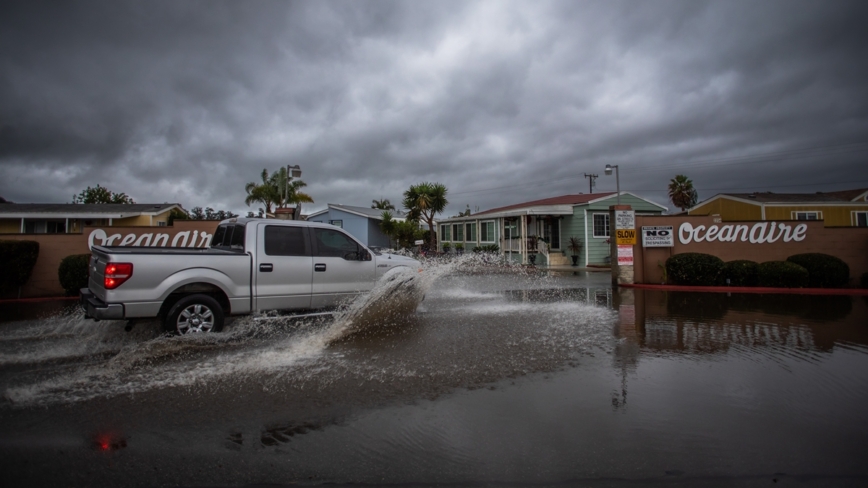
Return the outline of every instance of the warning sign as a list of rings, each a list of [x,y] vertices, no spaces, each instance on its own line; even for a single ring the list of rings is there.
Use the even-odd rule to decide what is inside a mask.
[[[635,245],[637,242],[637,233],[635,229],[623,229],[619,230],[616,230],[616,244],[621,245]]]
[[[674,247],[674,237],[673,226],[643,226],[642,229],[643,243],[643,247]]]
[[[615,219],[616,229],[635,229],[635,212],[632,210],[616,210],[615,213]]]
[[[617,245],[617,261],[619,265],[634,265],[633,252],[633,245]]]

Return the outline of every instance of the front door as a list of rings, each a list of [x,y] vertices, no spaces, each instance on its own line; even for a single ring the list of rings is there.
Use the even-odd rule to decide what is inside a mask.
[[[312,228],[314,263],[312,299],[311,306],[315,308],[332,307],[363,292],[370,291],[376,279],[375,263],[368,251],[351,237],[339,229],[319,228]]]

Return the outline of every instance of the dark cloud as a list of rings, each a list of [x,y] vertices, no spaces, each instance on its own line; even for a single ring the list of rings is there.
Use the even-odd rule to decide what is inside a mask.
[[[696,2],[294,2],[162,1],[42,2],[5,2],[0,9],[0,196],[19,202],[69,201],[81,188],[99,183],[143,202],[179,201],[188,207],[204,205],[244,212],[244,183],[257,180],[262,169],[300,163],[316,209],[330,203],[366,205],[375,197],[398,201],[409,184],[439,180],[451,190],[449,215],[469,206],[482,209],[588,189],[583,173],[599,173],[598,190],[614,190],[614,178],[602,176],[605,164],[619,164],[622,188],[666,204],[665,185],[678,172],[692,177],[703,198],[721,191],[819,191],[868,186],[868,63],[863,62],[868,42],[868,6],[863,2]]]

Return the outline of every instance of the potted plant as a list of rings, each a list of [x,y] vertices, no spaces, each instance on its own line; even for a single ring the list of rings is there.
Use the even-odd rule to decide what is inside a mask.
[[[568,245],[567,247],[571,254],[572,266],[577,266],[578,262],[579,255],[581,252],[583,244],[581,239],[572,235],[569,239]]]
[[[538,238],[535,234],[527,237],[528,259],[531,265],[535,266]]]
[[[443,252],[446,253],[450,252],[451,247],[451,243],[447,242],[445,242],[442,244]]]
[[[463,254],[464,250],[464,244],[462,243],[456,243],[455,248],[457,253],[462,254]]]

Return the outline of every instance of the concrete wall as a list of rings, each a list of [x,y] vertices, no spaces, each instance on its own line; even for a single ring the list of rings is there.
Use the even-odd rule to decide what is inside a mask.
[[[745,259],[761,263],[766,261],[783,260],[792,255],[812,252],[829,254],[845,261],[850,267],[851,285],[857,285],[862,274],[868,271],[868,228],[844,227],[826,227],[822,221],[777,221],[793,227],[803,224],[807,227],[804,240],[785,242],[781,239],[773,243],[729,242],[692,242],[683,245],[677,236],[682,223],[688,222],[694,227],[702,225],[708,227],[716,224],[712,216],[642,216],[636,215],[636,223],[638,235],[637,243],[634,247],[634,278],[636,283],[661,283],[663,279],[663,268],[658,264],[663,263],[672,255],[687,252],[697,252],[715,255],[726,261]],[[642,248],[641,230],[642,226],[673,226],[675,235],[673,248]],[[746,225],[751,228],[757,221],[746,221],[742,222],[723,222],[716,225]]]
[[[30,279],[22,288],[21,297],[61,296],[65,293],[58,280],[58,270],[61,260],[69,255],[89,253],[88,240],[94,230],[101,230],[108,236],[120,235],[112,243],[116,245],[125,240],[132,241],[124,245],[132,245],[141,237],[151,233],[154,238],[160,234],[168,235],[167,246],[171,247],[174,239],[179,233],[188,232],[186,242],[188,247],[192,247],[191,236],[197,236],[196,245],[201,244],[202,240],[198,237],[203,233],[213,235],[219,221],[190,221],[178,220],[170,227],[87,227],[82,234],[20,234],[0,236],[0,240],[28,240],[38,242],[40,246],[38,259]],[[0,298],[16,298],[17,293]],[[184,240],[180,238],[176,244],[181,244]]]

